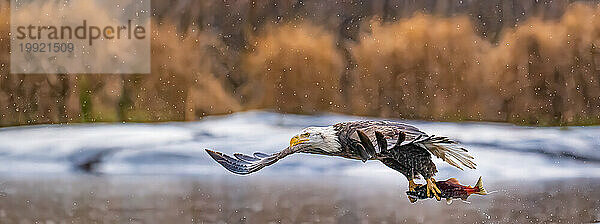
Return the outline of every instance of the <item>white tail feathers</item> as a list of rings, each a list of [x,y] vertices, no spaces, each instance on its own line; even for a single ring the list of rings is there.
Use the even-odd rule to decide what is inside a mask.
[[[456,142],[449,139],[445,137],[431,137],[427,142],[423,142],[424,146],[433,154],[437,157],[443,160],[453,166],[459,169],[463,170],[462,166],[472,169],[475,169],[476,165],[472,160],[475,158],[468,154],[467,150],[461,147]]]

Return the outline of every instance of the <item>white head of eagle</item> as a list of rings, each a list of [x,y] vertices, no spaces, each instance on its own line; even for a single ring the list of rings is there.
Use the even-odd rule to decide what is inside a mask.
[[[338,152],[342,150],[337,133],[333,127],[334,126],[329,126],[325,127],[309,127],[302,130],[301,133],[291,138],[289,148],[293,151],[301,152],[307,150],[321,150],[330,153]]]

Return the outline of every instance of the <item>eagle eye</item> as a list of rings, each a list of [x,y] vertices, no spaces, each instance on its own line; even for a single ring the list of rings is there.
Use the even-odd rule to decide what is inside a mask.
[[[303,138],[309,137],[311,135],[309,133],[306,133],[299,135]]]

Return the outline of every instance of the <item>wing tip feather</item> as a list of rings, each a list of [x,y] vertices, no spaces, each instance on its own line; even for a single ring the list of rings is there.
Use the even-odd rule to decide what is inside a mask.
[[[257,152],[253,154],[254,156],[250,156],[239,153],[235,153],[233,158],[230,156],[221,152],[215,151],[208,149],[204,149],[209,155],[212,158],[230,172],[241,175],[246,175],[257,171],[278,161],[282,157],[280,153],[272,154],[271,155],[263,153]]]
[[[251,173],[249,170],[247,166],[248,162],[236,159],[229,156],[223,153],[216,151],[211,150],[209,149],[205,149],[205,150],[213,159],[230,172],[241,175],[245,175]]]

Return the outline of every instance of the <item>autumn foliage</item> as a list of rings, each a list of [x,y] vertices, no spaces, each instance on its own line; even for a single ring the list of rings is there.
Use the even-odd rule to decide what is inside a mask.
[[[324,14],[309,15],[297,12],[291,16],[269,18],[265,12],[282,12],[280,7],[294,9],[294,4],[286,4],[270,9],[268,4],[256,5],[237,5],[238,15],[246,19],[240,22],[227,17],[222,18],[201,16],[225,10],[221,4],[208,2],[177,3],[202,10],[205,14],[176,13],[158,2],[152,30],[152,72],[148,75],[97,75],[93,74],[23,75],[9,74],[9,11],[6,4],[0,4],[0,126],[31,124],[101,121],[152,121],[195,120],[207,115],[228,113],[251,109],[270,109],[281,112],[300,113],[336,112],[352,114],[401,118],[456,121],[462,120],[506,121],[515,123],[537,125],[600,124],[600,18],[600,9],[594,5],[575,3],[564,7],[565,11],[555,18],[535,14],[510,26],[502,27],[493,32],[482,29],[482,22],[460,13],[447,15],[419,12],[396,18],[372,12],[354,21],[342,21]]]

